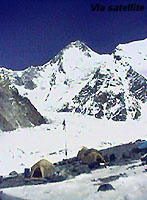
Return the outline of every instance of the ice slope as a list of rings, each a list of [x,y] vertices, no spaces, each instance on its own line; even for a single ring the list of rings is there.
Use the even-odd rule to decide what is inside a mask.
[[[52,162],[56,162],[65,158],[65,144],[67,144],[68,152],[68,157],[76,156],[79,150],[82,146],[86,146],[90,148],[94,148],[99,149],[105,148],[119,144],[136,141],[138,139],[147,139],[147,133],[145,129],[146,121],[140,121],[136,122],[132,121],[128,122],[114,122],[106,120],[99,120],[93,117],[87,116],[82,116],[79,114],[65,113],[67,114],[59,113],[52,113],[52,124],[41,125],[40,127],[25,128],[21,128],[11,132],[1,132],[0,137],[0,174],[4,175],[8,175],[12,171],[23,172],[25,167],[30,168],[34,163],[43,158],[45,158]],[[67,125],[66,131],[63,131],[62,123],[64,118]]]
[[[130,163],[130,165],[118,166],[93,171],[92,174],[84,174],[80,175],[73,179],[64,181],[64,182],[45,184],[47,185],[28,186],[13,188],[4,189],[3,192],[6,194],[25,199],[30,200],[53,200],[51,199],[58,200],[95,200],[99,199],[106,200],[121,200],[125,199],[136,200],[146,200],[147,190],[147,174],[143,172],[145,171],[145,166],[131,168],[129,170],[128,168],[135,165]],[[110,176],[118,175],[121,173],[126,173],[126,177],[122,177],[115,181],[109,183],[113,185],[115,190],[103,192],[96,192],[99,187],[100,181],[95,182],[91,180],[93,180]],[[135,164],[136,167],[139,163]]]
[[[139,73],[143,75],[146,79],[147,77],[147,37],[146,39],[138,41],[131,42],[126,44],[119,44],[116,48],[113,55],[120,56],[121,59],[123,63],[129,63],[133,68],[135,70]]]

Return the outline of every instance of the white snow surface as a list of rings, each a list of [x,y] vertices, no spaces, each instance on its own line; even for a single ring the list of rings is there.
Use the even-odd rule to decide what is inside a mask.
[[[116,48],[116,52],[115,54],[120,56],[122,59],[121,63],[122,62],[127,64],[128,62],[132,67],[136,71],[141,74],[146,78],[147,78],[147,37],[146,39],[132,42],[125,44],[119,44]]]

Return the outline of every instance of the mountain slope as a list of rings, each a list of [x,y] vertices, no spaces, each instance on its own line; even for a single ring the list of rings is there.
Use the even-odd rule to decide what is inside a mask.
[[[46,123],[46,121],[40,114],[36,109],[31,103],[28,98],[20,96],[18,92],[18,90],[14,87],[12,88],[10,87],[8,82],[6,81],[0,81],[0,125],[0,129],[3,131],[9,131],[14,130],[19,127],[30,127],[33,125],[40,125],[44,123]]]
[[[33,104],[40,112],[44,114],[50,111],[71,111],[89,114],[90,115],[94,115],[98,118],[106,117],[108,119],[112,119],[116,121],[123,121],[130,118],[133,119],[138,119],[141,114],[141,110],[142,104],[146,102],[146,88],[147,82],[145,78],[134,70],[138,68],[139,64],[135,64],[135,56],[139,55],[141,64],[141,68],[145,69],[146,57],[145,47],[147,44],[147,39],[141,41],[133,42],[128,44],[118,45],[111,55],[100,55],[94,52],[82,42],[78,41],[73,42],[60,51],[52,60],[42,66],[30,67],[22,71],[14,71],[1,68],[0,73],[4,76],[8,76],[10,79],[12,84],[17,88],[21,95],[28,97]],[[129,51],[132,52],[130,57]],[[132,59],[134,64],[132,66]],[[131,51],[133,47],[133,52]]]
[[[116,48],[113,53],[115,59],[121,59],[121,61],[122,63],[131,65],[135,71],[141,74],[146,78],[147,78],[147,59],[147,38],[144,40],[136,41],[125,44],[119,44]]]
[[[118,64],[116,68],[107,67],[98,69],[96,73],[95,73],[93,77],[79,93],[79,94],[74,97],[71,102],[66,103],[59,111],[66,112],[71,112],[73,111],[79,113],[86,114],[94,116],[99,119],[104,118],[111,119],[115,121],[124,121],[128,118],[134,119],[138,119],[141,114],[141,104],[146,102],[147,96],[147,81],[144,77],[140,75],[131,68],[126,72],[121,69],[121,74]],[[112,62],[110,66],[114,65]]]

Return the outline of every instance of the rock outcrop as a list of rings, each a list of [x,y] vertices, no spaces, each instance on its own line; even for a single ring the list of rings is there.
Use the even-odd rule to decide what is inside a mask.
[[[44,118],[37,110],[32,104],[28,98],[24,97],[21,96],[18,91],[15,87],[10,87],[8,80],[4,80],[6,81],[0,81],[0,129],[3,131],[10,131],[14,130],[19,127],[30,127],[34,125],[40,125],[46,123],[46,121]]]

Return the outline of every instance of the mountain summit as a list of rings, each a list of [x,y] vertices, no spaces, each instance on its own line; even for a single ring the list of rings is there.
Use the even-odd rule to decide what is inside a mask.
[[[37,109],[39,112],[44,113],[51,111],[56,111],[73,112],[95,116],[96,118],[103,119],[101,118],[111,119],[115,121],[124,121],[128,119],[139,119],[142,111],[142,105],[146,102],[147,96],[146,88],[147,84],[147,81],[143,74],[140,74],[139,67],[145,69],[145,66],[147,57],[144,49],[147,44],[147,40],[145,40],[134,42],[128,44],[118,45],[111,55],[106,54],[104,55],[100,55],[93,51],[81,41],[78,40],[71,43],[64,48],[52,59],[47,63],[42,66],[30,67],[22,71],[18,71],[6,70],[5,68],[1,68],[0,72],[2,77],[6,76],[10,78],[11,85],[14,85],[22,96],[29,98],[32,103]],[[136,58],[140,58],[138,62],[135,62]]]

